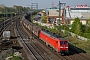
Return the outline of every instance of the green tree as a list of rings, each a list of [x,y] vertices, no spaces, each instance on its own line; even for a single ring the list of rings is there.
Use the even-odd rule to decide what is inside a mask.
[[[75,34],[79,34],[79,36],[82,32],[82,23],[81,23],[79,18],[75,18],[75,19],[71,27],[71,31],[75,33]]]
[[[90,19],[88,19],[88,21],[87,25],[90,26]]]
[[[90,18],[87,23],[87,25],[83,25],[83,33],[90,33]]]
[[[42,22],[45,23],[46,23],[46,17],[45,13],[42,17]]]
[[[22,60],[22,58],[17,56],[15,56],[10,60]]]
[[[89,18],[87,25],[85,26],[84,35],[83,33],[84,37],[89,38],[90,38],[90,20]]]
[[[62,25],[61,28],[61,29],[66,30],[68,31],[69,29],[70,28],[66,25]]]
[[[4,9],[1,7],[0,8],[0,12],[2,13]]]

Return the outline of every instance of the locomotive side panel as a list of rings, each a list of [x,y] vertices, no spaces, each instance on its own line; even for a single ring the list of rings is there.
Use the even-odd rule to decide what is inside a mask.
[[[43,33],[42,32],[41,30],[40,33],[39,38],[43,40],[44,41],[53,48],[58,52],[61,52],[59,51],[58,50],[58,41],[48,36]]]

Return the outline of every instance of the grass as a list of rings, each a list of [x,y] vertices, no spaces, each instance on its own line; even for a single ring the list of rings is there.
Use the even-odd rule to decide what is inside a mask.
[[[0,20],[4,20],[4,18],[0,18]]]
[[[8,54],[7,57],[13,56],[13,54]]]
[[[22,60],[22,58],[17,56],[15,56],[10,60]]]
[[[86,41],[78,39],[74,37],[68,36],[68,39],[71,44],[85,51],[87,51],[85,52],[90,54],[90,41]]]
[[[10,60],[22,60],[22,58],[18,56],[15,56],[12,54],[8,54],[7,57],[13,56]]]

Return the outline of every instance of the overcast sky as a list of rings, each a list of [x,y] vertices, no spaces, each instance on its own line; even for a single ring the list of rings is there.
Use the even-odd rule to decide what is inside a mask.
[[[47,7],[52,7],[52,2],[54,2],[54,6],[57,6],[59,2],[60,1],[62,3],[66,3],[66,5],[69,5],[73,7],[78,4],[88,4],[86,5],[90,6],[90,0],[4,0],[0,0],[0,4],[3,4],[7,6],[11,6],[15,5],[26,6],[24,7],[28,6],[28,8],[31,4],[32,3],[38,3],[39,8],[47,8],[45,7],[49,8]]]

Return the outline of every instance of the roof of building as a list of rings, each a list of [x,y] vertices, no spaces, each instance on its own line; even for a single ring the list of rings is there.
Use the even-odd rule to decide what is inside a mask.
[[[90,10],[90,8],[69,8],[72,10]]]

